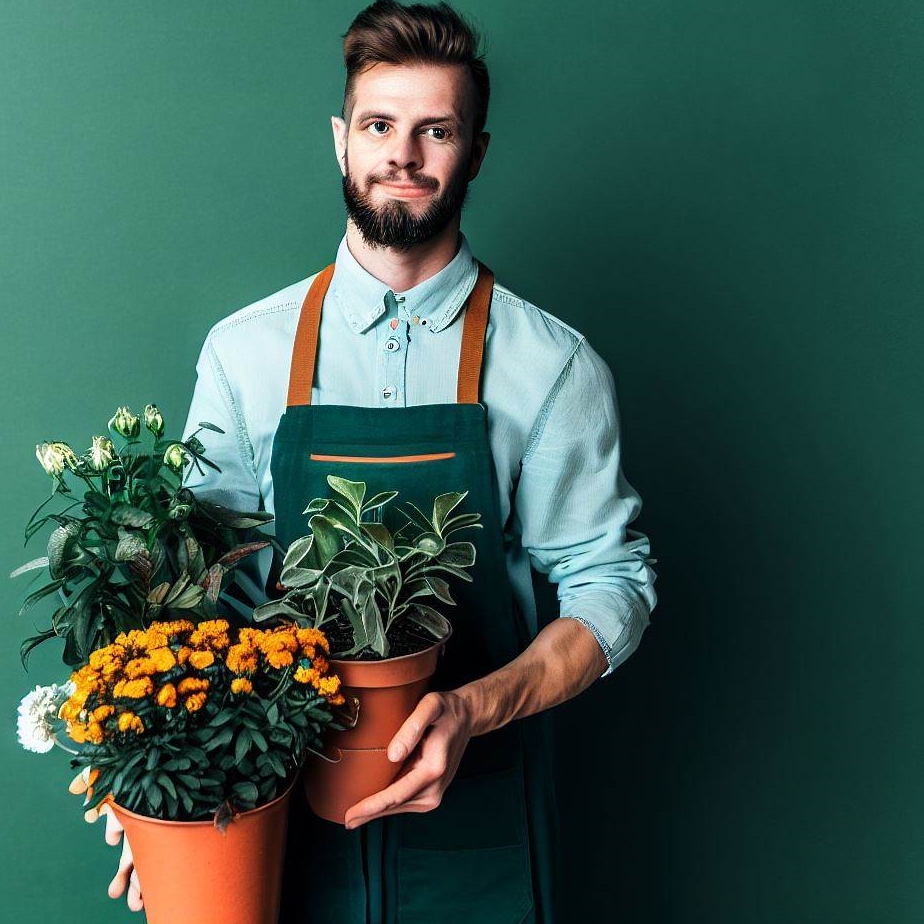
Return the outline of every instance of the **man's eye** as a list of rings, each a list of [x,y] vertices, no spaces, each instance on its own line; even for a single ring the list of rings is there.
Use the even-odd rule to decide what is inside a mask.
[[[447,140],[450,136],[450,132],[446,128],[438,126],[434,126],[427,130],[435,132],[442,133],[435,136],[436,140]]]
[[[377,126],[383,129],[383,131],[373,131],[373,134],[380,135],[384,133],[384,129],[388,127],[388,123],[382,120],[377,120],[369,124],[368,128],[372,128]]]

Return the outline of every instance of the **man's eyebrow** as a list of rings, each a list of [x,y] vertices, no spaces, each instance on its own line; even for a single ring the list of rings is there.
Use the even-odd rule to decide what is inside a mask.
[[[372,118],[381,119],[391,121],[399,121],[398,117],[394,115],[379,111],[367,110],[357,116],[356,122],[362,122]],[[417,126],[439,122],[448,122],[459,126],[462,122],[452,113],[442,115],[427,117],[418,121]]]

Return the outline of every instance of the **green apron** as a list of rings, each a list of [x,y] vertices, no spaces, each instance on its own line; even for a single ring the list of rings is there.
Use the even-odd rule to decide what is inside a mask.
[[[405,812],[373,820],[351,831],[313,815],[299,792],[292,800],[280,921],[289,924],[426,924],[476,921],[480,924],[549,924],[553,919],[553,880],[558,840],[558,822],[554,794],[550,715],[546,712],[519,720],[470,740],[455,776],[436,809],[423,813]],[[441,608],[454,626],[430,689],[448,691],[498,669],[518,656],[532,639],[522,614],[515,602],[506,569],[504,530],[499,517],[498,486],[488,435],[486,407],[479,402],[480,371],[494,276],[480,262],[478,279],[465,307],[456,403],[386,408],[310,404],[323,299],[333,274],[333,263],[317,276],[303,302],[293,351],[287,407],[275,434],[271,462],[274,489],[276,535],[285,546],[309,531],[304,509],[312,498],[333,495],[325,477],[330,473],[367,483],[367,497],[388,489],[400,492],[394,503],[412,501],[427,513],[436,495],[453,490],[470,492],[455,512],[480,512],[483,526],[457,534],[477,547],[471,583],[455,580],[450,586],[458,606]],[[394,511],[385,508],[385,524],[398,526]]]

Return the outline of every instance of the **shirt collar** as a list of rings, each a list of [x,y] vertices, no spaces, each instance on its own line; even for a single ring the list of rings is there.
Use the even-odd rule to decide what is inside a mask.
[[[404,292],[392,293],[404,299],[400,310],[411,319],[417,317],[431,332],[439,332],[450,324],[465,302],[477,279],[478,266],[465,236],[460,231],[460,247],[454,258],[440,271]],[[386,312],[385,296],[392,289],[361,266],[350,251],[345,233],[338,247],[334,271],[329,290],[353,331],[361,334]]]

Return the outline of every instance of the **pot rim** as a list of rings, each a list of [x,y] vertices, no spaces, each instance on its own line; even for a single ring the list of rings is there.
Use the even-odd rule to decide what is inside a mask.
[[[448,619],[449,631],[442,639],[434,640],[433,644],[419,651],[404,655],[374,660],[368,660],[353,658],[340,658],[329,655],[327,659],[331,667],[338,664],[369,666],[373,670],[375,665],[390,665],[423,657],[430,653],[435,647],[445,645],[453,634],[452,626]]]
[[[143,815],[126,808],[111,798],[108,803],[120,812],[133,819],[154,825],[192,827],[215,827],[214,820],[191,820],[161,819]],[[230,825],[239,818],[246,817],[252,817],[273,807],[290,796],[295,784],[301,777],[304,766],[304,761],[297,769],[295,775],[289,783],[285,790],[271,801],[261,806],[239,813],[231,820]]]

